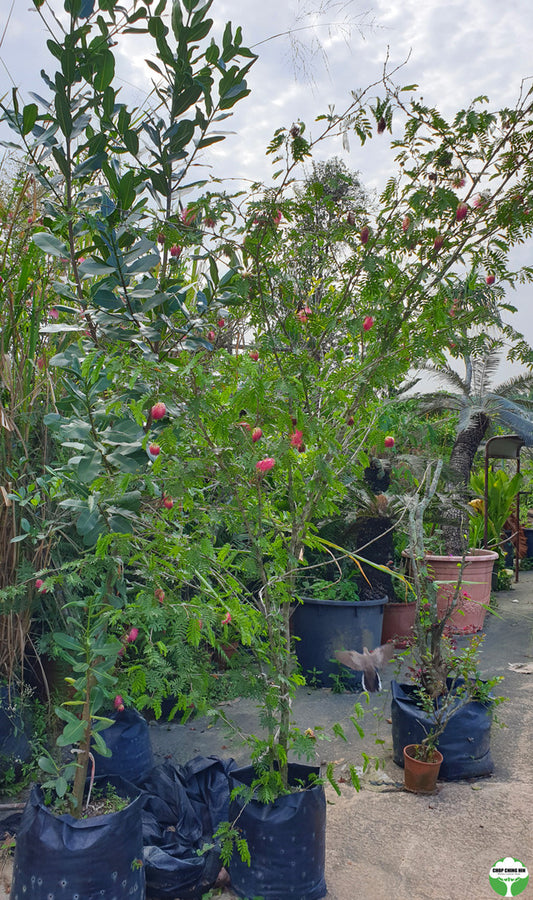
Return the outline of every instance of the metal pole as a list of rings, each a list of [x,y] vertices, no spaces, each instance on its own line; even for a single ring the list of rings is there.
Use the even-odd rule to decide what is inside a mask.
[[[488,458],[488,441],[485,447],[485,455],[484,474],[485,478],[484,487],[484,544],[483,542],[484,549],[488,549]]]
[[[515,583],[519,582],[520,547],[520,491],[518,491],[516,497],[516,507],[517,529],[516,551],[515,558]],[[517,451],[517,474],[520,474],[520,447]]]

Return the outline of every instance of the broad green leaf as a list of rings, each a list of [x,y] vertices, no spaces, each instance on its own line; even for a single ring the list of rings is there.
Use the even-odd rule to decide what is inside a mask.
[[[91,483],[100,474],[101,470],[102,457],[98,451],[94,451],[91,455],[82,457],[78,465],[78,475],[81,481],[85,483]]]
[[[66,439],[73,440],[87,440],[91,433],[91,427],[90,423],[79,419],[72,419],[67,422],[63,421],[61,433]]]
[[[94,4],[95,0],[82,0],[81,7],[79,14],[80,18],[87,18],[93,13],[94,9]]]
[[[58,772],[52,760],[45,756],[43,756],[38,759],[38,765],[41,770],[46,773],[52,775],[54,775]]]
[[[69,174],[69,164],[65,156],[63,149],[59,147],[52,147],[52,154],[62,174],[67,178]]]
[[[36,122],[38,114],[38,108],[36,104],[29,104],[23,108],[23,120],[22,133],[26,135],[31,132]]]
[[[145,468],[148,460],[145,450],[139,450],[132,453],[125,452],[125,448],[122,447],[107,456],[108,461],[115,466],[121,472],[133,474],[138,472]]]
[[[158,253],[154,253],[146,256],[143,256],[135,261],[131,265],[127,265],[126,270],[129,274],[133,274],[152,271],[150,270],[161,263],[160,257]]]
[[[95,306],[110,310],[124,309],[124,305],[122,299],[109,290],[104,288],[97,291],[93,296],[92,301]]]
[[[153,187],[156,192],[162,194],[163,196],[167,196],[169,192],[169,186],[168,179],[161,172],[149,171],[148,175]]]
[[[183,36],[183,19],[181,9],[181,4],[180,0],[173,0],[171,15],[171,23],[175,38],[179,42]]]
[[[201,149],[224,140],[226,136],[224,135],[218,135],[212,136],[206,138],[202,138],[197,145],[198,149]]]
[[[80,653],[83,649],[78,641],[74,637],[63,632],[57,632],[53,634],[54,642],[64,649],[70,650],[76,653]]]
[[[123,419],[116,422],[113,427],[105,431],[102,436],[103,440],[109,443],[121,444],[124,443],[131,443],[137,441],[141,441],[144,437],[144,430],[138,426],[136,422],[131,419]]]
[[[111,85],[115,71],[115,60],[112,52],[108,50],[104,53],[98,54],[98,69],[94,79],[94,84],[95,90],[102,92]]]
[[[47,232],[38,232],[33,235],[32,241],[46,254],[63,258],[68,257],[69,253],[66,245],[57,238]]]
[[[55,790],[59,798],[63,797],[66,793],[68,789],[68,783],[66,779],[61,775],[55,780]]]
[[[132,533],[133,529],[133,524],[130,519],[120,515],[111,515],[109,519],[109,526],[111,531],[121,534],[125,534]]]
[[[169,129],[166,136],[168,139],[171,153],[174,153],[187,145],[193,137],[195,129],[195,125],[193,121],[186,119],[184,119]]]
[[[207,36],[213,25],[213,19],[207,19],[191,27],[187,31],[187,42],[189,43],[202,40]]]
[[[100,275],[105,275],[113,273],[115,271],[114,267],[108,265],[102,261],[92,258],[85,260],[79,267],[79,273],[82,278],[88,278]]]
[[[139,153],[139,140],[137,132],[131,129],[124,132],[123,137],[124,143],[128,152],[135,156]]]
[[[92,738],[93,743],[92,748],[94,750],[102,756],[107,757],[111,757],[112,751],[106,746],[105,742],[100,733],[93,731]]]
[[[81,178],[101,169],[103,164],[107,158],[107,154],[103,152],[94,155],[88,158],[74,168],[72,174],[76,178]]]
[[[76,524],[76,529],[79,534],[84,535],[88,534],[97,527],[100,517],[98,507],[95,507],[95,509],[91,510],[87,508],[83,510],[81,514],[78,517]]]
[[[195,81],[192,85],[181,91],[173,97],[173,111],[175,116],[180,115],[195,104],[199,99],[203,92],[203,88],[201,84]]]
[[[55,103],[56,117],[61,131],[65,137],[69,138],[72,134],[73,126],[70,105],[66,96],[63,94],[61,90],[56,90],[54,102]]]
[[[77,743],[83,739],[85,735],[85,722],[77,719],[75,723],[69,723],[65,726],[61,735],[56,739],[56,743],[60,746],[66,746]]]

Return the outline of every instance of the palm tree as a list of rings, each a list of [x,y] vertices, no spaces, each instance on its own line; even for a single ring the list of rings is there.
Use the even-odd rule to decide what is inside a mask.
[[[474,459],[482,441],[491,427],[502,425],[522,438],[527,446],[533,446],[533,403],[525,393],[533,389],[533,372],[526,372],[514,377],[493,388],[491,383],[500,361],[500,356],[495,347],[482,354],[464,354],[465,376],[461,377],[451,366],[426,364],[423,369],[438,377],[450,390],[418,396],[421,412],[454,411],[459,413],[456,436],[449,461],[448,486],[464,506]],[[459,555],[463,552],[465,511],[458,506],[448,511],[443,529],[446,552]]]

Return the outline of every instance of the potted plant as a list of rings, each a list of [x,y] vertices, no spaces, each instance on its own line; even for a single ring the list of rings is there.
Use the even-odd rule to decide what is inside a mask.
[[[517,535],[510,526],[510,518],[516,502],[517,495],[524,487],[524,475],[520,472],[510,477],[502,467],[496,470],[490,468],[487,474],[488,509],[487,524],[487,535],[488,547],[499,554],[492,575],[492,590],[507,589],[511,586],[510,577],[506,570],[508,568],[512,569],[513,559],[513,544],[516,543],[516,553],[521,551],[520,529]],[[483,473],[474,473],[470,480],[470,488],[475,497],[469,503],[471,511],[469,538],[469,546],[481,548],[485,545],[484,522],[485,486]]]
[[[141,808],[141,794],[129,783],[107,775],[95,780],[95,754],[111,755],[102,737],[102,731],[114,723],[100,711],[113,704],[111,698],[116,680],[113,672],[121,647],[121,642],[108,634],[107,622],[114,582],[115,563],[104,563],[95,571],[94,563],[84,569],[84,582],[87,593],[82,600],[71,600],[67,614],[72,628],[71,633],[57,633],[54,637],[72,667],[73,676],[68,679],[73,694],[55,711],[65,725],[56,742],[59,748],[72,748],[73,760],[65,764],[57,763],[51,755],[41,756],[39,764],[45,776],[40,785],[34,785],[17,834],[13,881],[13,896],[31,892],[36,884],[43,893],[53,895],[66,887],[81,896],[96,897],[120,889],[123,893],[134,892],[142,899],[145,895]],[[95,791],[99,791],[99,803],[94,804]],[[115,707],[122,705],[115,696]]]
[[[436,492],[442,463],[427,468],[418,493],[407,499],[412,589],[416,597],[417,611],[414,640],[408,651],[412,684],[392,684],[392,722],[394,757],[396,764],[404,765],[404,748],[415,746],[406,756],[428,762],[436,749],[442,754],[441,776],[452,779],[490,774],[492,767],[489,740],[493,709],[502,700],[492,696],[492,690],[502,678],[496,677],[484,682],[477,673],[477,656],[481,638],[477,635],[468,638],[464,648],[458,648],[456,640],[450,632],[449,622],[460,601],[461,571],[449,606],[443,610],[438,601],[438,586],[430,573],[424,548],[423,515]]]
[[[483,548],[483,538],[478,547],[472,544],[478,541],[479,520],[472,508],[467,505],[475,528],[464,542],[467,547],[460,555],[444,552],[441,528],[435,528],[431,537],[424,540],[424,565],[426,575],[434,581],[437,591],[437,602],[439,615],[446,618],[446,628],[450,631],[475,633],[481,631],[490,602],[493,567],[498,558],[496,550]],[[449,493],[435,490],[435,498],[438,511],[437,516],[440,523],[443,508],[449,509],[456,502],[455,498],[451,499]],[[415,564],[413,560],[411,543],[402,554],[406,562],[407,571],[414,575]],[[432,550],[427,549],[431,542]]]
[[[291,627],[296,655],[307,681],[315,686],[335,687],[341,675],[335,656],[336,650],[358,647],[362,648],[365,642],[373,648],[379,646],[382,632],[383,611],[388,599],[382,596],[364,600],[359,598],[358,582],[345,571],[339,575],[338,581],[319,579],[308,580],[307,585],[302,585],[299,602],[294,605],[291,622]],[[360,677],[354,676],[350,682],[360,683]]]
[[[55,711],[64,725],[58,743],[64,753],[72,745],[74,758],[66,764],[43,755],[44,784],[34,788],[18,835],[13,893],[57,895],[66,889],[83,898],[145,893],[139,792],[118,783],[106,802],[118,805],[116,811],[88,817],[86,808],[99,760],[109,752],[102,734],[115,725],[107,710],[121,714],[124,706],[118,682],[147,705],[153,695],[161,699],[159,674],[139,665],[133,678],[122,638],[125,617],[132,614],[151,621],[142,642],[152,666],[166,655],[164,640],[152,640],[155,620],[165,634],[165,621],[171,621],[170,640],[197,649],[201,635],[197,578],[194,598],[179,596],[184,582],[198,575],[194,563],[177,574],[170,546],[176,547],[170,490],[153,464],[160,450],[157,430],[167,411],[157,400],[143,353],[173,357],[168,343],[181,352],[183,337],[197,321],[197,296],[206,297],[197,285],[190,309],[176,299],[179,241],[186,243],[198,235],[195,215],[183,215],[177,200],[180,181],[187,178],[187,145],[192,158],[216,115],[224,116],[248,92],[244,76],[255,58],[228,23],[220,56],[204,41],[203,54],[197,48],[214,24],[206,15],[210,4],[172,2],[173,51],[166,39],[165,0],[153,7],[144,2],[127,11],[116,0],[65,0],[60,4],[35,0],[42,21],[49,27],[51,52],[59,63],[55,78],[44,77],[52,98],[28,104],[22,116],[16,94],[11,110],[2,105],[3,118],[14,130],[31,172],[23,192],[38,184],[26,224],[23,279],[15,266],[9,273],[26,321],[29,348],[41,347],[42,357],[24,360],[25,372],[41,373],[38,407],[47,407],[41,429],[56,432],[55,455],[41,457],[48,476],[13,488],[13,521],[20,517],[22,534],[13,536],[13,558],[18,541],[38,533],[48,553],[35,555],[37,593],[57,585],[63,628],[56,629],[52,638],[70,665],[69,695]],[[165,72],[156,92],[169,98],[167,123],[160,110],[139,116],[115,100],[113,47],[123,30],[151,34],[159,62],[151,61],[155,72]],[[25,516],[22,507],[41,507],[43,494],[56,514],[63,514],[60,550]],[[47,273],[41,296],[46,316],[26,295],[34,253]],[[180,686],[179,708],[190,706],[194,678],[199,695],[209,673],[198,674],[192,666]],[[139,160],[140,137],[143,128],[157,159]],[[190,334],[187,347],[206,346],[205,338]],[[58,14],[62,17],[62,43],[55,29]],[[221,621],[220,604],[210,615]],[[50,444],[39,432],[35,443]],[[191,108],[195,122],[183,118]],[[161,581],[169,586],[167,602]],[[120,168],[126,153],[131,163]],[[158,552],[163,565],[153,565]],[[173,171],[178,158],[181,175]]]

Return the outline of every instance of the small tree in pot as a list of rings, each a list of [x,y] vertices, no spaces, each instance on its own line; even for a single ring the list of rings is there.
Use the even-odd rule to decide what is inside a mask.
[[[418,491],[407,499],[408,525],[412,592],[416,596],[417,608],[413,643],[406,655],[410,663],[411,685],[393,685],[393,703],[392,707],[394,754],[396,763],[402,761],[403,746],[415,744],[412,755],[425,763],[431,760],[451,721],[468,705],[477,704],[488,711],[489,725],[493,707],[502,699],[492,697],[492,689],[502,680],[499,676],[486,681],[481,679],[477,667],[477,654],[482,639],[479,635],[470,637],[465,648],[458,650],[456,639],[449,634],[450,619],[460,605],[464,585],[461,564],[452,588],[453,594],[448,608],[443,612],[438,605],[437,598],[439,586],[429,574],[424,549],[423,516],[436,492],[442,466],[439,462],[427,468]],[[453,773],[453,762],[448,760],[450,771],[448,777],[466,777],[461,771]],[[404,717],[410,703],[416,715],[410,720]],[[476,752],[470,747],[467,752],[474,759]],[[489,771],[475,773],[474,769],[470,774],[489,774]],[[488,757],[485,765],[491,766]]]

